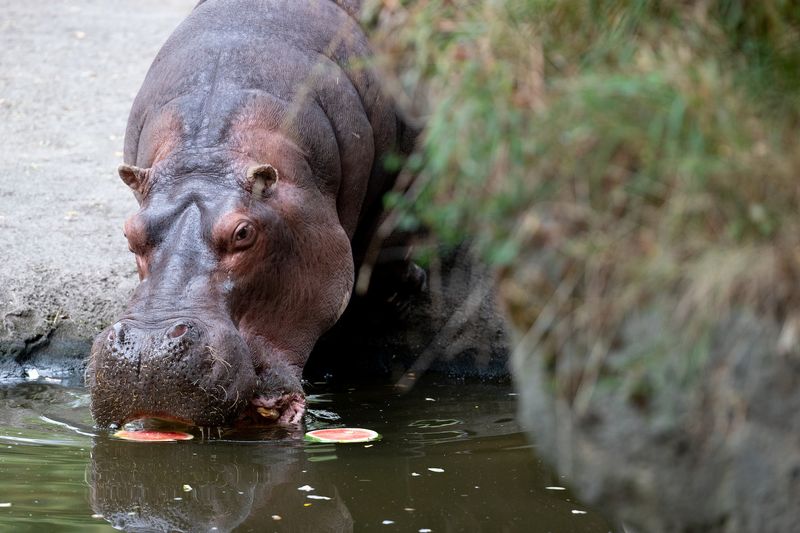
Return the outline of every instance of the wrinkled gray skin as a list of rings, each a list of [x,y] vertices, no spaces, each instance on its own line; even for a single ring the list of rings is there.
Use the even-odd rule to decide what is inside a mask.
[[[204,426],[226,425],[245,420],[294,424],[301,420],[305,404],[301,383],[302,368],[318,337],[337,321],[349,301],[356,267],[379,219],[382,195],[393,185],[394,176],[385,172],[380,161],[391,151],[407,152],[414,136],[399,118],[390,99],[380,93],[375,74],[364,66],[369,50],[366,38],[352,16],[353,1],[344,8],[329,0],[209,0],[200,3],[168,40],[153,63],[131,110],[125,142],[125,163],[119,173],[140,201],[140,210],[125,223],[125,232],[142,278],[123,316],[95,339],[87,371],[93,417],[101,427],[145,417],[173,419]]]

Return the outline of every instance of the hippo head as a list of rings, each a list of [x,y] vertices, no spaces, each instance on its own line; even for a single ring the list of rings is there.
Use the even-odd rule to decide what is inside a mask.
[[[177,153],[144,169],[122,164],[119,174],[139,200],[140,210],[125,223],[124,232],[135,258],[140,280],[122,317],[95,339],[87,369],[92,414],[99,426],[119,425],[138,418],[172,419],[201,426],[229,425],[244,420],[297,423],[305,410],[300,372],[318,337],[336,321],[348,303],[355,270],[349,240],[337,217],[336,201],[315,185],[303,157],[285,146],[270,161],[254,160],[242,153],[204,151]]]

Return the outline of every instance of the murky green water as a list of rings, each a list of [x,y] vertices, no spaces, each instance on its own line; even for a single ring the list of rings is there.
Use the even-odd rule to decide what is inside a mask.
[[[312,389],[310,427],[358,426],[378,430],[384,439],[371,444],[328,445],[307,443],[283,430],[197,435],[194,441],[174,443],[137,443],[117,440],[92,428],[86,391],[41,383],[26,383],[0,388],[0,531],[97,531],[115,528],[131,531],[446,531],[605,532],[612,530],[598,513],[576,502],[568,490],[560,490],[563,482],[540,464],[514,420],[515,402],[509,386],[480,384],[418,387],[402,397],[385,388],[331,393]]]

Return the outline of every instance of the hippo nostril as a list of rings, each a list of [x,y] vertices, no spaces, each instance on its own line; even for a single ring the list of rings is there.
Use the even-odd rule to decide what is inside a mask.
[[[168,336],[175,339],[182,337],[188,330],[188,325],[180,323],[173,327],[168,334]]]

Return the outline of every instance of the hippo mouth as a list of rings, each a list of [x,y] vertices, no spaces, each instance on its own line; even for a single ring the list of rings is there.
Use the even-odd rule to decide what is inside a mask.
[[[90,391],[92,415],[100,427],[118,427],[133,421],[153,419],[193,426],[210,427],[301,423],[305,409],[305,399],[299,379],[282,377],[288,371],[279,364],[277,369],[256,370],[250,348],[232,324],[208,325],[183,319],[180,324],[146,329],[128,320],[118,323],[96,339],[87,368],[87,385]]]
[[[301,393],[292,392],[275,396],[258,395],[253,398],[238,418],[235,425],[258,425],[278,423],[284,425],[296,425],[301,422],[306,408],[305,396]]]
[[[306,400],[304,394],[295,392],[269,397],[262,395],[257,395],[246,404],[230,425],[237,427],[247,426],[245,427],[272,425],[276,424],[292,426],[300,424],[305,413],[306,407]],[[118,427],[125,424],[139,422],[146,426],[152,425],[181,426],[216,426],[216,424],[207,424],[188,418],[177,416],[169,412],[161,412],[153,410],[133,413],[122,417],[119,422],[109,424],[109,426]]]

